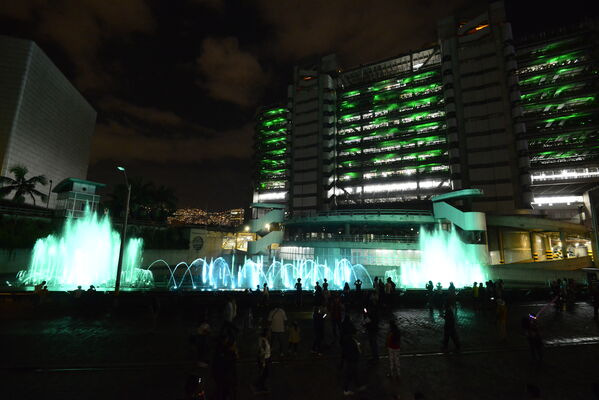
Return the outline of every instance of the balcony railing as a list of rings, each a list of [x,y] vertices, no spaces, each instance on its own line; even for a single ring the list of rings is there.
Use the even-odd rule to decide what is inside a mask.
[[[315,237],[309,236],[297,235],[289,237],[286,241],[295,242],[314,242],[321,241],[363,243],[385,242],[388,243],[417,243],[420,238],[416,235],[386,235],[364,234],[343,235],[331,234],[329,235],[325,234],[321,234]]]
[[[425,210],[395,209],[363,209],[354,210],[348,209],[350,210],[335,210],[317,213],[317,216],[331,216],[348,215],[352,216],[357,215],[418,215],[431,216],[433,211]]]

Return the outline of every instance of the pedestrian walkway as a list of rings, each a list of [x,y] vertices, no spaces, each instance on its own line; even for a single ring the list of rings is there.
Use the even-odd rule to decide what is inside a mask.
[[[542,389],[543,399],[592,399],[591,385],[599,379],[594,371],[599,340],[599,328],[592,318],[592,308],[584,303],[577,303],[572,311],[556,311],[551,307],[545,309],[538,320],[541,333],[547,345],[545,363],[540,365],[531,360],[520,326],[520,317],[537,312],[546,304],[537,302],[509,304],[506,342],[499,341],[493,311],[479,312],[457,306],[457,329],[463,346],[460,354],[442,353],[443,320],[436,311],[431,314],[426,308],[404,308],[380,313],[379,351],[383,359],[371,364],[366,334],[362,331],[357,336],[363,350],[358,372],[367,384],[366,391],[356,394],[353,398],[374,399],[392,399],[395,393],[402,399],[411,399],[414,392],[420,391],[429,399],[526,399],[526,383],[534,383]],[[163,310],[156,320],[146,312],[123,315],[103,314],[92,318],[74,317],[69,315],[29,316],[0,322],[0,362],[2,387],[8,398],[83,398],[118,398],[174,399],[181,398],[185,380],[190,373],[199,373],[212,389],[209,371],[195,367],[189,336],[196,322],[183,310]],[[303,334],[298,356],[273,356],[270,399],[303,399],[317,397],[342,398],[339,344],[333,339],[330,321],[325,324],[326,347],[322,357],[309,353],[312,342],[312,315],[307,306],[303,310],[287,312],[288,321],[298,321]],[[239,328],[238,399],[254,398],[249,386],[256,376],[257,313],[251,328],[241,317],[236,322]],[[401,357],[401,379],[398,383],[387,379],[388,365],[384,349],[389,317],[396,320],[402,332]],[[362,313],[354,309],[349,313],[357,327],[361,327]],[[219,327],[220,312],[211,312],[211,325]]]

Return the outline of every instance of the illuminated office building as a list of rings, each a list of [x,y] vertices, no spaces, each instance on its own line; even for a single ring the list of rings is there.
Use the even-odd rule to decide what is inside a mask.
[[[471,210],[504,214],[524,209],[577,210],[582,203],[583,193],[599,183],[599,77],[597,25],[588,23],[578,29],[514,40],[501,3],[492,3],[486,11],[464,22],[459,17],[448,17],[438,23],[439,43],[429,48],[343,71],[333,54],[295,67],[287,107],[280,107],[281,115],[275,115],[276,108],[263,109],[258,115],[257,138],[257,171],[255,202],[277,201],[286,204],[289,212],[297,216],[343,208],[421,208],[433,195],[460,189],[481,189],[485,195],[466,204]],[[266,129],[274,120],[281,124],[277,129]],[[567,212],[561,218],[571,218]]]
[[[276,138],[286,145],[283,151],[261,138],[280,131],[264,126],[274,120],[273,109],[264,109],[257,116],[257,191],[277,184],[281,192],[255,195],[255,202],[265,202],[288,195],[287,206],[289,213],[297,217],[334,209],[363,208],[430,208],[430,197],[453,190],[481,189],[485,196],[470,201],[467,206],[474,211],[505,213],[530,207],[531,199],[528,154],[523,124],[517,119],[521,116],[516,77],[516,56],[510,26],[506,21],[502,3],[494,3],[483,13],[461,24],[455,16],[439,22],[439,43],[434,46],[356,68],[341,70],[334,55],[303,63],[294,69],[294,77],[289,89],[289,119],[278,117],[288,139]],[[278,151],[281,159],[275,161],[264,155]],[[264,163],[279,162],[274,168]],[[284,161],[282,157],[288,154],[289,165]]]
[[[289,180],[290,130],[289,110],[283,104],[270,107],[266,107],[258,112],[255,128],[254,145],[255,154],[254,189],[253,199],[254,203],[280,203],[288,201]]]
[[[337,206],[357,206],[427,200],[433,195],[445,192],[450,189],[449,159],[446,126],[445,100],[443,96],[440,63],[441,59],[439,47],[435,47],[341,73],[337,81],[336,126],[336,143],[334,163],[335,189],[331,193]]]
[[[533,207],[562,218],[568,218],[579,213],[578,209],[583,205],[583,193],[599,184],[599,62],[598,25],[586,23],[573,29],[561,31],[555,34],[545,33],[527,38],[519,43],[517,53],[519,86],[521,91],[522,119],[526,126],[526,136],[530,158],[532,185],[534,196]]]
[[[434,239],[422,239],[441,226],[477,254],[486,253],[487,263],[496,264],[553,260],[555,254],[588,254],[576,248],[588,248],[588,228],[563,207],[578,210],[585,191],[599,183],[598,157],[599,151],[597,91],[599,87],[596,29],[515,41],[501,1],[438,21],[438,42],[424,48],[354,68],[343,69],[333,54],[296,65],[280,117],[270,114],[277,108],[261,109],[257,119],[256,170],[253,219],[247,230],[257,233],[257,240],[249,244],[247,253],[291,260],[314,259],[332,264],[341,259],[365,266],[371,273],[384,275],[393,268],[427,264],[428,253],[451,253],[451,249],[426,251]],[[265,142],[266,135],[281,135],[277,145]],[[276,129],[266,126],[276,119],[280,125]],[[266,164],[277,162],[276,168],[266,168]],[[277,151],[278,161],[270,158]]]

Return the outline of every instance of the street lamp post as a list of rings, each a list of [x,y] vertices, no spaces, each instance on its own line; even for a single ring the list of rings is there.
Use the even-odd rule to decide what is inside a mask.
[[[119,295],[122,269],[123,258],[126,239],[127,222],[128,222],[129,207],[131,191],[131,186],[128,181],[126,171],[124,167],[119,166],[117,169],[124,173],[125,182],[127,187],[127,196],[125,206],[125,214],[122,231],[121,238],[117,268],[117,274],[115,284],[115,295]]]
[[[47,203],[46,208],[49,208],[49,204],[51,193],[53,181],[50,179],[49,181],[50,185],[49,192],[48,190]]]

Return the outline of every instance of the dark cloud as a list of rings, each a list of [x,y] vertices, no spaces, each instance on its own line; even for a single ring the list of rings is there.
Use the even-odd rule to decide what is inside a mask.
[[[225,38],[207,38],[203,40],[201,56],[197,58],[198,67],[203,77],[199,80],[200,85],[208,90],[210,96],[216,99],[228,101],[243,106],[254,105],[259,98],[261,90],[268,80],[266,75],[255,56],[240,49],[238,39],[231,37]]]
[[[230,0],[0,0],[0,33],[34,38],[98,111],[98,122],[93,141],[89,178],[112,184],[122,178],[114,172],[114,165],[125,163],[132,173],[174,187],[184,206],[203,206],[218,209],[248,204],[250,191],[253,115],[255,107],[284,99],[293,65],[308,56],[338,53],[343,67],[347,68],[428,46],[436,40],[437,21],[461,8],[485,7],[487,3],[474,0],[447,0],[442,2],[429,0],[290,0],[286,1],[260,0],[249,2]],[[528,2],[508,0],[508,11],[524,25],[545,25],[549,12],[559,24],[561,13],[545,6],[546,14],[532,22],[528,16],[534,11]],[[570,7],[571,14],[580,7]]]
[[[237,130],[221,132],[204,137],[149,137],[140,135],[138,129],[113,121],[105,123],[99,123],[96,127],[91,155],[92,161],[100,160],[106,158],[115,158],[123,160],[171,161],[215,159],[223,157],[231,157],[249,159],[252,151],[251,140],[252,125],[245,126]]]
[[[224,6],[225,1],[223,0],[190,0],[190,2],[196,4],[215,9],[222,9]]]
[[[84,91],[91,88],[104,88],[113,83],[112,77],[104,72],[98,59],[98,49],[104,40],[116,37],[123,38],[133,33],[151,33],[155,27],[155,21],[151,11],[144,0],[111,1],[101,0],[16,0],[3,2],[0,6],[0,14],[14,19],[28,21],[35,21],[36,33],[45,39],[59,44],[68,55],[76,67],[76,82],[79,90]]]
[[[104,120],[97,124],[92,147],[92,161],[112,158],[127,160],[168,162],[189,160],[200,161],[208,159],[228,158],[249,159],[252,149],[252,124],[250,123],[236,129],[226,130],[217,130],[201,126],[187,121],[170,111],[160,110],[138,106],[119,99],[109,98],[100,102],[106,112]],[[107,117],[111,112],[113,116]]]
[[[122,114],[130,116],[136,119],[147,123],[161,125],[181,125],[186,123],[183,118],[172,111],[164,110],[152,107],[144,107],[136,105],[114,97],[107,97],[102,99],[97,103],[103,110],[105,114]]]
[[[294,61],[303,57],[336,52],[350,67],[357,64],[370,62],[420,48],[435,40],[437,20],[452,13],[454,9],[475,1],[471,0],[424,1],[419,0],[385,1],[339,0],[304,0],[278,1],[262,0],[258,2],[265,19],[275,28],[274,56]]]

